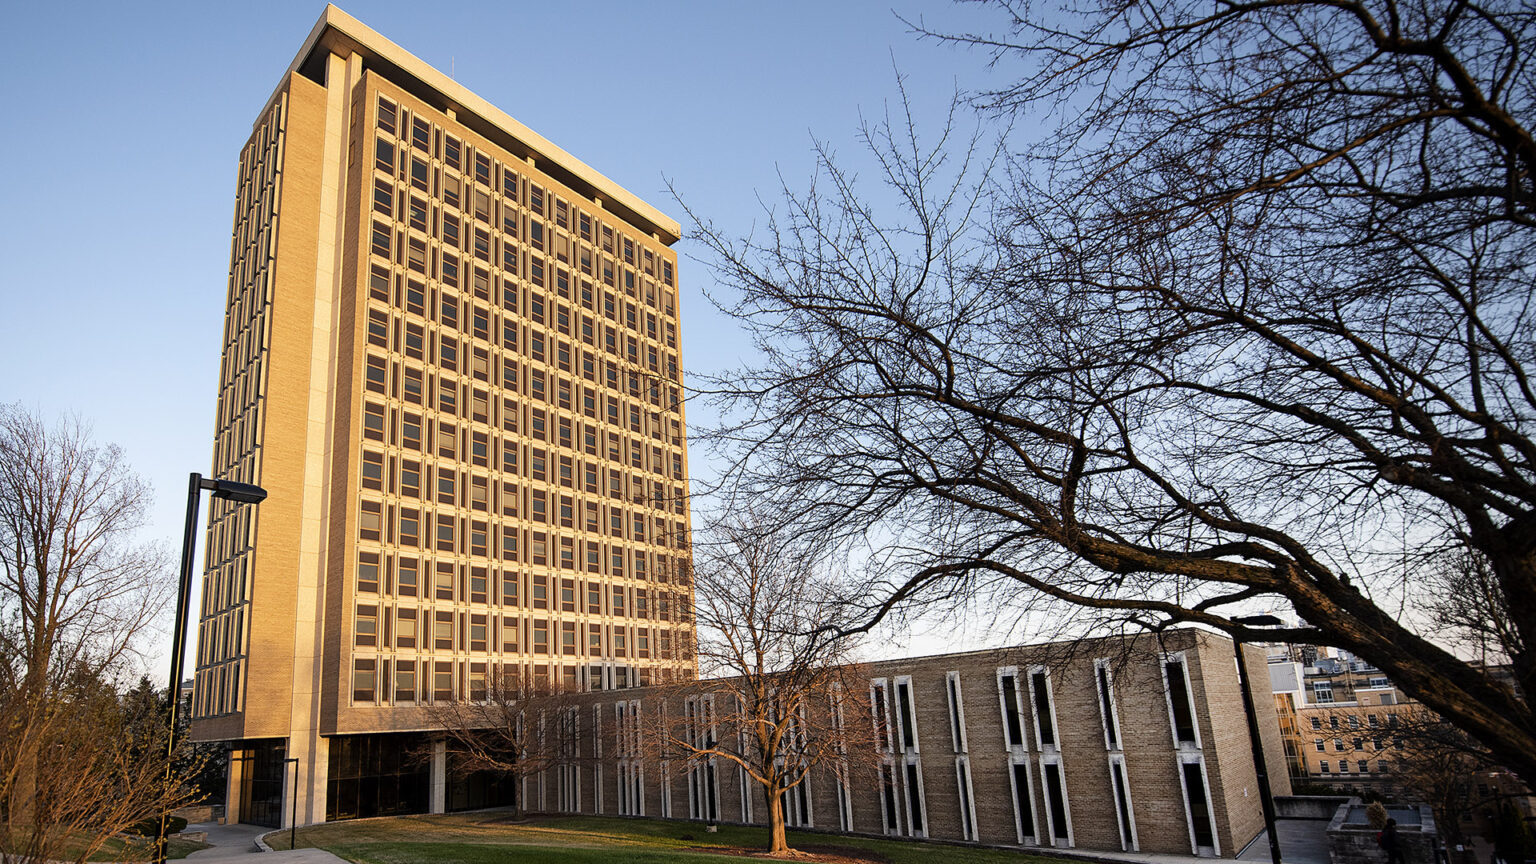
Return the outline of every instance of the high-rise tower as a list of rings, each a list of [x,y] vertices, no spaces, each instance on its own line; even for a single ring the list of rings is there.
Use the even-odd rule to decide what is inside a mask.
[[[448,797],[440,763],[424,770],[402,756],[412,736],[430,726],[424,703],[472,697],[498,673],[572,689],[627,687],[690,677],[687,468],[679,359],[676,222],[332,5],[327,8],[261,113],[240,156],[214,456],[216,476],[263,485],[270,496],[258,509],[211,502],[192,714],[195,739],[232,742],[230,818],[286,825],[285,790],[298,770],[298,821],[441,808]]]

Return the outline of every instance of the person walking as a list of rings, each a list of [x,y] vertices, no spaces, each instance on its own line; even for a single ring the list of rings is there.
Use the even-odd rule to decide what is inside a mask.
[[[1397,829],[1397,822],[1395,818],[1389,818],[1378,836],[1378,844],[1387,854],[1387,864],[1403,864],[1403,857]]]

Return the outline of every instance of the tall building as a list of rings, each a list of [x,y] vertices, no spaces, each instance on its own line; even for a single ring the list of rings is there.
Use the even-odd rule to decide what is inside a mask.
[[[300,824],[336,815],[438,810],[458,796],[472,803],[496,792],[452,788],[440,755],[424,768],[405,756],[433,701],[473,696],[498,674],[580,690],[622,688],[693,677],[689,635],[687,460],[680,381],[675,221],[334,6],[327,7],[260,114],[240,156],[214,454],[216,476],[263,485],[270,495],[259,507],[211,503],[193,698],[193,738],[231,743],[230,818],[286,825],[293,783]]]

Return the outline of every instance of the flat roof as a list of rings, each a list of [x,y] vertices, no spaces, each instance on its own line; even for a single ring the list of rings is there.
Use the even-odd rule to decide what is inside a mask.
[[[444,74],[332,4],[328,4],[284,76],[297,72],[317,81],[323,81],[325,56],[334,53],[344,57],[356,52],[365,66],[438,110],[454,112],[455,120],[519,157],[533,157],[535,167],[584,196],[600,200],[604,209],[649,234],[656,234],[669,247],[682,237],[679,223]],[[281,81],[268,103],[268,108],[284,86]]]

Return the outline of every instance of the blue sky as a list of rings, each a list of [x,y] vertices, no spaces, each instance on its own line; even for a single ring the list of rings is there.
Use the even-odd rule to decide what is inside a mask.
[[[72,411],[93,422],[98,439],[122,444],[133,466],[157,487],[157,500],[147,535],[172,543],[179,535],[186,474],[209,468],[236,163],[252,122],[324,7],[318,2],[108,4],[59,2],[12,4],[0,42],[0,73],[7,95],[0,122],[4,206],[0,215],[0,401],[17,401],[50,415]],[[893,96],[898,68],[919,109],[937,120],[955,89],[984,89],[1005,72],[986,70],[984,55],[915,39],[896,13],[954,29],[984,29],[1002,23],[987,9],[911,0],[750,3],[406,3],[353,1],[341,7],[676,219],[685,215],[665,190],[670,179],[692,209],[736,234],[747,231],[784,178],[800,186],[813,170],[812,134],[858,167],[858,116],[879,114]],[[727,368],[739,359],[744,339],[703,299],[709,274],[689,258],[698,248],[681,244],[683,366],[690,372]],[[690,424],[708,422],[708,412],[691,408]]]

